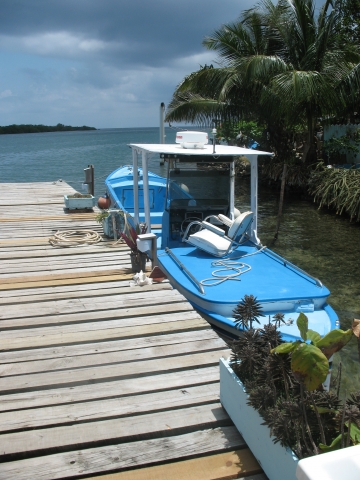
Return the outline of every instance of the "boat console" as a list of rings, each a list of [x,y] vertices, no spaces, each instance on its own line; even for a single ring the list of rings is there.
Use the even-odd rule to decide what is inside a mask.
[[[165,211],[163,217],[163,235],[162,248],[169,247],[173,247],[183,241],[183,236],[189,224],[195,220],[204,220],[211,216],[220,214],[229,215],[229,170],[228,166],[221,169],[211,168],[211,165],[199,165],[191,163],[186,165],[182,164],[180,168],[169,168],[167,187],[167,198]]]

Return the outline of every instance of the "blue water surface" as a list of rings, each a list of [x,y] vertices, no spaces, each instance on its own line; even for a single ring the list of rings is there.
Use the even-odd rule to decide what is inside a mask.
[[[93,131],[52,132],[48,133],[4,135],[0,135],[0,182],[6,183],[55,181],[61,179],[80,192],[84,178],[84,168],[91,164],[95,167],[95,196],[100,196],[105,192],[104,185],[104,179],[107,175],[120,166],[132,163],[132,154],[128,143],[159,143],[159,128],[138,128],[134,129],[104,129]],[[150,169],[161,175],[166,175],[165,167],[160,166],[159,159],[154,157],[150,162]],[[174,143],[177,130],[166,128],[166,143]]]

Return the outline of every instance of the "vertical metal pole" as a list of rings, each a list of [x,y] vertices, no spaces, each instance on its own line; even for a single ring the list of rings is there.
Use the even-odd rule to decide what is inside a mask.
[[[165,130],[164,126],[165,108],[165,104],[162,102],[160,106],[160,144],[165,144]]]
[[[234,220],[234,213],[235,193],[235,160],[233,160],[230,164],[230,189],[229,196],[230,210],[229,215],[231,220]]]
[[[213,153],[215,153],[216,138],[216,134],[217,132],[216,128],[214,128],[212,129],[213,139]]]
[[[162,102],[160,106],[160,144],[165,144],[165,129],[164,125],[165,109],[165,104]],[[164,159],[160,157],[160,165],[164,165]]]
[[[257,226],[258,204],[258,155],[250,155],[249,158],[251,165],[251,211],[253,212],[254,216],[251,228],[251,240],[255,243],[261,243],[257,236]]]
[[[138,159],[137,152],[135,148],[132,149],[133,167],[133,186],[134,208],[134,216],[135,224],[139,224],[139,209],[138,188]]]
[[[94,196],[94,165],[90,164],[92,165],[89,165],[89,166],[91,170],[91,195]]]
[[[142,160],[143,178],[143,182],[144,202],[145,220],[147,227],[147,233],[151,233],[151,225],[150,212],[149,191],[148,178],[148,174],[147,155],[145,151],[142,151]]]

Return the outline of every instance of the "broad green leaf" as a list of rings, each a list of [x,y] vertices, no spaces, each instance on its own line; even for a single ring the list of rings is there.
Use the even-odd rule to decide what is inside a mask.
[[[360,430],[355,424],[351,423],[350,432],[350,436],[353,443],[355,445],[360,443]]]
[[[321,335],[317,332],[313,330],[309,329],[307,332],[307,340],[309,340],[314,344],[316,345],[319,340],[321,340]]]
[[[333,330],[324,336],[321,340],[316,343],[316,346],[321,349],[325,356],[329,359],[332,355],[340,350],[350,341],[353,334],[352,328],[346,331],[336,329],[338,330]]]
[[[329,367],[328,361],[324,354],[314,345],[302,343],[292,354],[291,365],[292,370],[297,378],[302,381],[307,389],[311,391],[319,387],[325,380],[328,373]]]
[[[297,325],[301,335],[302,338],[305,342],[307,339],[308,323],[308,319],[306,315],[305,314],[301,312],[297,320]]]
[[[281,353],[279,354],[289,353],[295,350],[300,344],[299,340],[294,342],[284,343],[279,345],[271,350],[270,352],[273,353]]]
[[[320,442],[319,447],[324,453],[336,450],[341,448],[341,441],[342,435],[340,434],[339,436],[335,438],[329,446],[325,445],[321,443]]]

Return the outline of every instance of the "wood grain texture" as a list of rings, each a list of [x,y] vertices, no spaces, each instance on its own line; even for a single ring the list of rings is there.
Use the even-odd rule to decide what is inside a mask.
[[[182,478],[221,479],[245,476],[249,480],[263,480],[259,466],[219,402],[219,358],[229,356],[228,346],[168,281],[144,287],[130,287],[129,281],[133,276],[128,248],[106,238],[99,244],[85,247],[53,248],[47,240],[56,230],[89,229],[102,233],[100,225],[95,222],[95,213],[69,212],[64,211],[63,195],[74,191],[64,181],[51,183],[1,184],[0,192],[0,304],[0,480],[35,480],[68,479],[90,476],[109,480]]]

